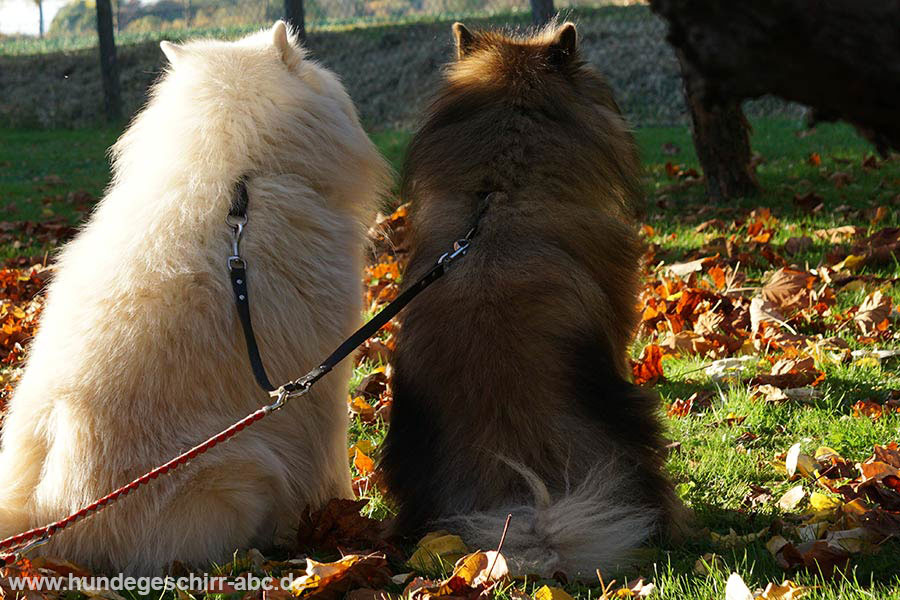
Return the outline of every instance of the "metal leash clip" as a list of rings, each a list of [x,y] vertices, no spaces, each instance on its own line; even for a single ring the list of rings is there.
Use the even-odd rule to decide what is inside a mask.
[[[316,381],[326,374],[328,370],[321,366],[319,366],[300,378],[284,385],[269,393],[271,397],[276,398],[275,402],[265,407],[267,412],[273,412],[279,410],[291,399],[305,395]]]
[[[244,228],[248,221],[247,215],[234,216],[230,214],[225,217],[225,223],[232,229],[232,255],[228,257],[227,262],[229,270],[236,268],[246,268],[246,261],[240,256],[240,244]]]
[[[45,533],[42,537],[36,539],[30,542],[11,553],[12,560],[9,564],[13,564],[21,559],[28,553],[36,548],[50,542],[50,534]]]
[[[437,264],[443,265],[448,268],[454,260],[466,254],[469,249],[470,243],[470,239],[467,237],[454,242],[452,251],[446,252],[438,259]]]

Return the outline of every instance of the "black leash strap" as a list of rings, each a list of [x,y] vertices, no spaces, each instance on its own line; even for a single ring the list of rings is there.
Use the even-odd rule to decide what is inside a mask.
[[[304,394],[320,379],[392,319],[420,293],[445,274],[453,262],[467,253],[493,193],[484,195],[471,227],[464,237],[454,242],[452,249],[441,256],[433,267],[349,337],[318,366],[303,376],[276,389],[270,382],[262,362],[250,319],[249,300],[246,276],[246,263],[240,255],[239,248],[243,228],[247,223],[247,209],[249,201],[245,183],[242,179],[238,184],[236,196],[226,222],[233,230],[232,255],[227,259],[238,312],[254,377],[261,388],[277,399],[268,409],[275,410],[281,408],[288,399]]]
[[[272,392],[275,388],[271,383],[265,370],[251,322],[247,276],[247,264],[240,254],[240,244],[244,227],[248,221],[247,213],[249,198],[245,180],[241,179],[238,183],[235,196],[229,214],[226,218],[226,222],[232,230],[232,254],[228,258],[227,262],[238,315],[241,323],[249,359],[254,377],[260,387],[267,392]]]

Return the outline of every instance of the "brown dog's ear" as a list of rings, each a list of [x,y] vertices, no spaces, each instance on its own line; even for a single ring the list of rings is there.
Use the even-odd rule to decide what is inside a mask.
[[[564,65],[572,59],[577,54],[577,33],[574,23],[567,22],[558,28],[548,48],[548,51],[551,64],[559,67]]]
[[[461,59],[471,51],[475,41],[475,37],[461,22],[455,22],[452,27],[452,32],[456,47],[457,60]]]

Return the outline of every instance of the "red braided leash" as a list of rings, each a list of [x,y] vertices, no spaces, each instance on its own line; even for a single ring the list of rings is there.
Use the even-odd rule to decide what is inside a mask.
[[[17,561],[19,557],[17,550],[30,543],[37,545],[46,541],[52,536],[70,525],[110,506],[132,491],[154,479],[176,469],[221,443],[227,440],[281,406],[270,405],[259,409],[202,443],[181,454],[94,502],[56,522],[18,534],[0,541],[0,551],[13,551],[9,554],[0,555],[0,566],[10,565]]]

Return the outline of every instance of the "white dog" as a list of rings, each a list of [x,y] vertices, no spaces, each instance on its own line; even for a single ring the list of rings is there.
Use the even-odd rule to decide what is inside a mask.
[[[59,519],[222,429],[271,399],[257,387],[250,370],[225,264],[231,248],[226,218],[239,178],[247,177],[249,216],[241,250],[247,261],[253,321],[265,364],[275,385],[307,372],[360,322],[364,224],[388,177],[387,167],[360,126],[354,106],[335,75],[309,60],[281,21],[272,28],[236,42],[198,41],[184,45],[160,44],[171,65],[152,92],[151,100],[113,148],[113,183],[80,235],[63,250],[26,368],[4,420],[0,456],[0,538]],[[228,558],[236,548],[291,539],[303,507],[352,495],[346,453],[346,390],[350,365],[346,363],[319,383],[309,394],[172,474],[156,480],[109,509],[58,534],[42,551],[99,569],[140,574],[157,573],[174,560],[199,565]]]

